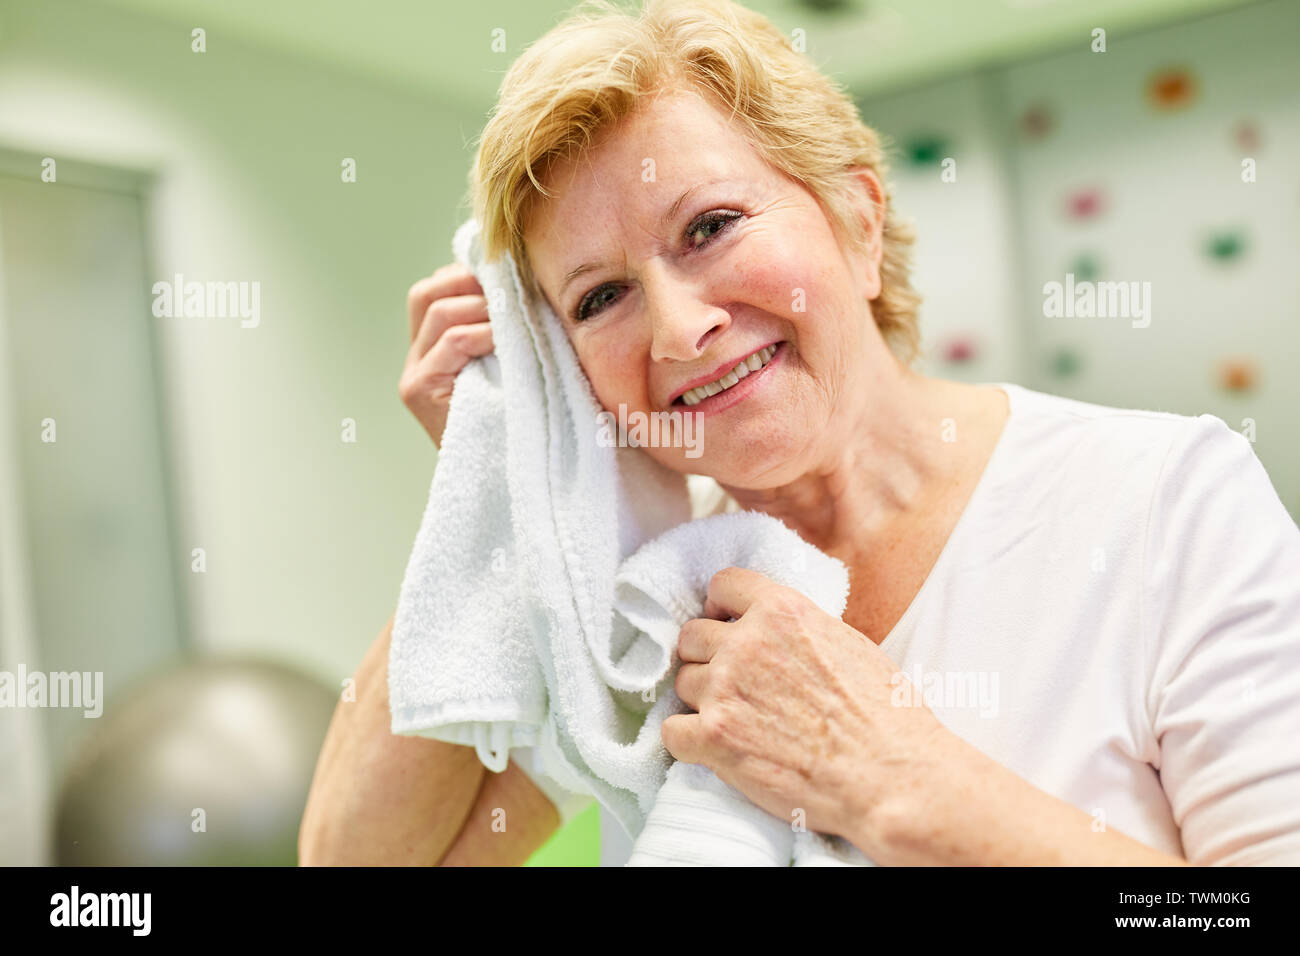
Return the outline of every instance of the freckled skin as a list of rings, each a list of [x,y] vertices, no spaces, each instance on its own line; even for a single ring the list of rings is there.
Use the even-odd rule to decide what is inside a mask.
[[[885,190],[871,170],[853,170],[854,200],[871,239],[862,250],[844,251],[822,207],[806,189],[768,166],[723,113],[694,93],[670,90],[650,99],[596,141],[584,156],[549,168],[542,179],[552,197],[539,205],[524,234],[530,262],[605,411],[650,414],[691,408],[668,403],[684,385],[779,339],[785,353],[752,394],[700,422],[704,455],[688,459],[684,447],[650,447],[645,452],[675,471],[712,476],[744,506],[772,515],[850,568],[853,589],[842,621],[756,572],[726,569],[711,581],[705,615],[681,629],[676,693],[697,713],[668,716],[662,731],[665,746],[675,758],[705,765],[764,809],[787,820],[798,809],[811,829],[844,835],[879,863],[889,859],[892,829],[879,820],[913,819],[911,793],[943,793],[970,776],[955,772],[961,745],[927,708],[891,706],[893,663],[877,646],[920,587],[975,485],[1006,417],[1006,396],[998,390],[924,378],[896,361],[875,324],[869,303],[880,294]],[[686,189],[710,182],[691,195],[666,225],[658,220]],[[565,274],[590,261],[601,264],[563,288]],[[942,442],[939,427],[955,421],[961,442]],[[687,650],[689,631],[714,637]],[[646,158],[654,159],[655,180],[643,182]],[[585,300],[591,314],[578,322],[571,315]],[[719,613],[719,600],[733,602],[735,614]]]
[[[856,404],[846,398],[884,347],[872,321],[868,299],[880,290],[876,262],[864,257],[848,263],[827,218],[811,193],[769,166],[707,101],[689,92],[669,92],[654,99],[604,135],[579,163],[568,161],[549,170],[544,183],[556,196],[542,203],[526,234],[528,253],[550,304],[562,318],[580,361],[604,409],[617,413],[620,403],[630,412],[689,411],[686,406],[666,404],[681,385],[776,339],[790,343],[783,365],[763,390],[722,415],[700,421],[704,456],[687,459],[684,447],[650,448],[646,452],[678,472],[710,474],[725,485],[764,487],[789,481],[825,452],[819,446],[837,426],[837,408]],[[725,228],[710,226],[705,238],[686,239],[686,232],[702,214],[733,210],[745,215]],[[717,178],[737,184],[706,186],[689,198],[666,228],[657,224],[662,213],[686,188]],[[609,284],[592,316],[575,324],[566,316],[585,295]],[[613,264],[578,277],[560,294],[563,275],[580,263],[606,260]],[[642,182],[645,157],[655,159],[655,182]],[[805,311],[796,311],[796,290],[801,290]]]

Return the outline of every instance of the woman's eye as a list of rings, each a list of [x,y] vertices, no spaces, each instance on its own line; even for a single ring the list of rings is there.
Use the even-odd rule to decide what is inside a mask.
[[[706,214],[695,221],[691,226],[687,234],[688,241],[696,239],[702,240],[692,248],[700,248],[707,245],[733,223],[740,218],[741,214],[734,212],[716,212]]]
[[[617,291],[614,286],[607,284],[598,287],[587,294],[579,303],[572,317],[574,321],[579,322],[589,318],[594,312],[598,312],[613,301],[613,299],[605,299],[602,303],[602,295],[607,292]],[[595,308],[590,308],[595,305],[599,306]]]
[[[711,212],[700,217],[693,222],[687,232],[686,236],[688,243],[697,240],[690,248],[699,249],[708,245],[743,215],[737,212]],[[571,317],[576,322],[584,321],[600,311],[616,300],[617,296],[613,298],[602,298],[606,293],[618,291],[615,286],[606,284],[598,287],[590,292],[580,300]]]

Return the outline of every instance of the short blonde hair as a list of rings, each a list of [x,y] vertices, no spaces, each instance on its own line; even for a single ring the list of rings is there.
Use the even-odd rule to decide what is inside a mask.
[[[851,167],[867,166],[884,182],[887,169],[879,136],[863,122],[850,95],[793,48],[768,19],[729,0],[648,0],[639,12],[622,10],[608,0],[587,0],[519,56],[503,78],[497,102],[481,134],[469,181],[474,216],[481,222],[485,257],[494,262],[504,250],[513,256],[531,293],[541,296],[522,238],[536,202],[551,196],[540,183],[553,161],[575,157],[592,144],[597,132],[632,112],[646,95],[683,84],[704,94],[739,121],[750,142],[769,164],[801,184],[819,201],[839,239],[860,249],[867,232],[854,208]],[[913,231],[895,217],[886,185],[880,294],[872,303],[873,316],[887,344],[904,365],[913,362],[919,350],[917,315],[920,297],[911,286],[908,263]]]

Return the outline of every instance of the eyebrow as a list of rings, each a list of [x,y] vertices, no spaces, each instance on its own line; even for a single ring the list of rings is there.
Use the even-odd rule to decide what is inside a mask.
[[[659,220],[660,227],[664,228],[676,215],[682,206],[689,197],[699,190],[711,186],[733,182],[726,179],[719,179],[697,184],[685,190],[666,210]],[[596,270],[602,267],[603,263],[599,262],[588,262],[577,267],[568,273],[564,278],[559,291],[559,297],[563,296],[570,283],[582,275]]]

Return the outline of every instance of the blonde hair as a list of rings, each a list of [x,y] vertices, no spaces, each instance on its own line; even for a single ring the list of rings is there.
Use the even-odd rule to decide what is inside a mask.
[[[469,181],[473,210],[482,227],[484,255],[493,262],[509,251],[531,293],[541,294],[526,253],[523,235],[536,202],[551,196],[540,182],[552,162],[575,157],[591,145],[598,132],[632,112],[645,96],[684,83],[732,113],[756,150],[770,165],[801,184],[819,201],[839,239],[861,249],[868,235],[852,201],[857,186],[848,170],[863,165],[885,182],[886,162],[879,136],[863,122],[850,95],[794,49],[768,19],[729,0],[648,0],[639,12],[622,10],[609,0],[587,0],[519,56],[503,78],[497,102],[481,134]],[[917,311],[920,299],[909,281],[909,251],[915,235],[895,217],[886,185],[880,294],[872,303],[872,313],[886,343],[903,364],[911,364],[919,350]]]

